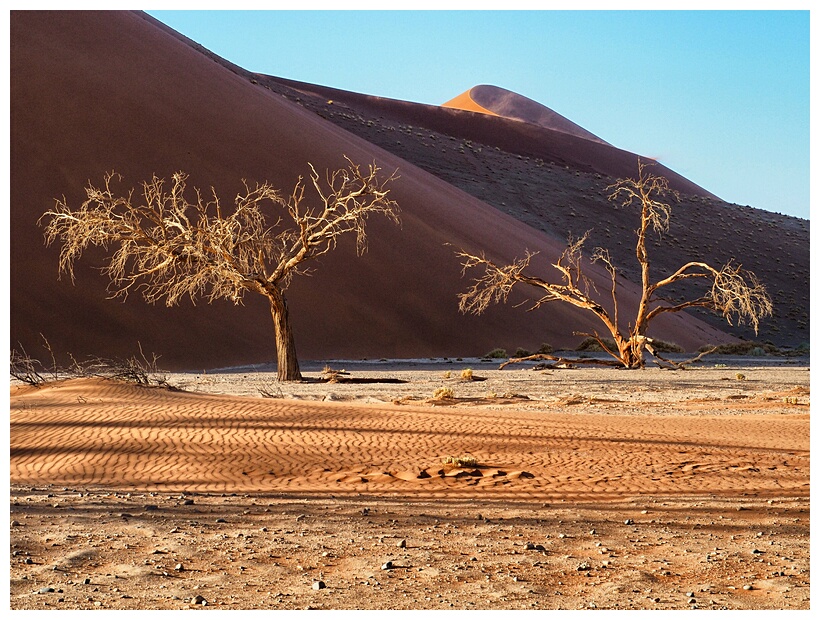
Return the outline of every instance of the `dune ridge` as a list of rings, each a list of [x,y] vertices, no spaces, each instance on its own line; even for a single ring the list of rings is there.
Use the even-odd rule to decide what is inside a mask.
[[[376,161],[386,173],[400,171],[393,194],[402,209],[402,229],[377,221],[371,223],[369,252],[359,259],[348,242],[320,263],[312,278],[295,279],[288,294],[299,354],[304,358],[416,357],[442,355],[480,355],[496,346],[537,348],[544,340],[558,346],[575,340],[572,330],[592,331],[594,323],[571,307],[553,306],[536,319],[509,306],[496,306],[481,317],[464,317],[458,313],[456,294],[468,285],[448,244],[486,250],[499,260],[510,260],[526,247],[539,248],[546,260],[557,258],[564,242],[518,221],[403,159],[349,132],[209,55],[137,12],[13,12],[11,23],[11,304],[11,340],[36,357],[42,354],[42,332],[57,355],[128,357],[141,349],[159,354],[166,369],[190,369],[263,362],[274,359],[271,320],[262,300],[247,298],[244,309],[225,302],[170,308],[147,305],[134,296],[125,303],[108,301],[105,280],[97,273],[104,253],[91,251],[78,270],[75,284],[57,278],[57,247],[45,248],[37,220],[58,195],[79,204],[87,179],[101,181],[103,172],[114,169],[125,177],[124,191],[154,174],[166,177],[179,169],[189,172],[191,185],[213,185],[221,197],[234,195],[242,178],[271,181],[277,187],[288,189],[311,161],[319,170],[343,165],[343,154],[362,162]],[[664,322],[669,338],[692,350],[706,341],[727,341],[729,336],[690,317],[677,315]],[[625,298],[625,306],[636,303],[634,289],[627,282]],[[602,287],[608,276],[594,267],[590,274]]]
[[[506,89],[491,85],[477,85],[441,105],[443,107],[453,108],[493,115],[538,125],[547,129],[551,129],[603,144],[609,145],[609,143],[546,106],[533,100]]]

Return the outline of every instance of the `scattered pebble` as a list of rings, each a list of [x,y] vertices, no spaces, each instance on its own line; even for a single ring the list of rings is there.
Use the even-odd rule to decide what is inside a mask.
[[[394,565],[392,561],[388,561],[383,564],[382,563],[381,569],[384,570],[389,570],[394,568]]]
[[[324,581],[316,581],[312,583],[312,588],[317,591],[326,588],[326,585]]]

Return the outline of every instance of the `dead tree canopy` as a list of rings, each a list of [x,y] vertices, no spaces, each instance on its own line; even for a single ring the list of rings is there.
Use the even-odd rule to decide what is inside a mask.
[[[305,273],[308,262],[333,250],[342,236],[355,235],[358,255],[366,251],[366,222],[371,215],[385,216],[398,224],[398,205],[389,196],[389,184],[397,178],[395,174],[381,179],[375,163],[363,169],[346,157],[348,166],[321,176],[310,163],[309,183],[300,177],[291,193],[285,195],[266,182],[252,186],[243,180],[244,190],[235,197],[232,208],[224,209],[212,187],[207,195],[195,188],[189,192],[184,171],[173,174],[169,188],[164,179],[155,177],[142,183],[141,194],[133,189],[121,196],[111,186],[122,178],[113,172],[105,175],[103,186],[86,185],[87,200],[73,210],[63,196],[40,220],[46,219],[45,243],[60,242],[59,273],[67,273],[74,280],[74,263],[90,245],[114,250],[102,271],[108,278],[111,297],[125,298],[135,290],[149,303],[163,301],[171,307],[185,297],[210,301],[224,298],[240,304],[247,290],[267,297],[274,324],[279,380],[293,381],[302,379],[284,293],[294,275]]]
[[[754,274],[731,262],[718,268],[697,260],[687,262],[672,273],[653,280],[646,245],[647,234],[661,235],[667,232],[672,208],[664,198],[678,198],[665,178],[653,175],[647,169],[647,164],[639,161],[638,179],[621,179],[609,187],[609,199],[626,207],[637,205],[639,212],[639,224],[636,234],[635,256],[641,271],[641,292],[636,315],[624,325],[619,312],[619,285],[616,268],[606,248],[595,248],[591,255],[591,262],[601,264],[610,276],[607,308],[583,270],[583,247],[589,231],[578,239],[570,239],[568,245],[552,267],[558,272],[556,279],[551,281],[533,275],[527,270],[536,254],[527,250],[524,257],[506,265],[498,265],[483,254],[458,250],[464,273],[473,268],[484,269],[467,291],[459,295],[460,309],[463,313],[481,314],[490,304],[506,302],[513,287],[521,282],[538,290],[541,296],[535,301],[531,309],[556,301],[571,304],[594,315],[606,331],[601,336],[598,332],[577,334],[595,338],[603,349],[613,358],[613,364],[629,368],[644,367],[644,351],[654,354],[647,332],[650,322],[661,314],[678,312],[695,307],[703,307],[722,314],[728,323],[748,323],[757,331],[760,319],[772,314],[772,303],[764,287]],[[689,279],[699,280],[704,284],[701,296],[678,303],[671,303],[657,295],[660,290],[674,283]],[[615,343],[615,347],[608,346],[604,338],[607,333]]]

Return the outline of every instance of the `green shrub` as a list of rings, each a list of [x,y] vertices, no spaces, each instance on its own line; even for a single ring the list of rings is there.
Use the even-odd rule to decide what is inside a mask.
[[[685,353],[685,350],[681,346],[674,343],[668,342],[661,340],[656,339],[652,339],[651,345],[655,351],[662,353]]]
[[[575,351],[594,352],[603,352],[604,350],[595,338],[591,337],[587,337],[576,347]],[[601,338],[602,341],[612,350],[617,352],[617,346],[614,341],[614,340],[606,338]]]
[[[726,355],[752,355],[775,354],[780,352],[778,348],[772,344],[768,343],[741,342],[718,345],[713,354]],[[705,345],[699,349],[699,352],[704,352],[714,347],[716,345]],[[755,352],[755,349],[759,349],[763,352]]]
[[[538,350],[537,349],[536,353],[549,355],[553,353],[554,349],[553,348],[550,344],[546,343],[542,343]]]
[[[497,359],[508,358],[507,353],[505,349],[497,348],[492,350],[483,356],[483,358]]]
[[[514,357],[520,358],[523,357],[527,357],[533,354],[528,350],[521,347],[518,347],[515,352]]]

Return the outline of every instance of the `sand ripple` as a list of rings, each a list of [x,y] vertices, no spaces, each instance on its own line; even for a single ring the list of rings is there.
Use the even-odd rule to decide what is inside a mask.
[[[559,407],[555,413],[295,401],[194,394],[81,378],[38,389],[11,388],[11,482],[23,484],[46,483],[189,491],[308,491],[342,493],[385,492],[433,496],[483,493],[549,498],[620,497],[636,494],[808,494],[809,464],[809,421],[807,415],[669,416],[621,416],[563,412]],[[444,456],[466,454],[477,457],[477,467],[455,468],[442,466]]]

